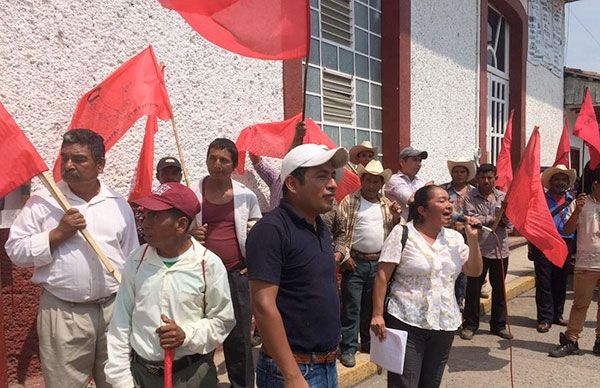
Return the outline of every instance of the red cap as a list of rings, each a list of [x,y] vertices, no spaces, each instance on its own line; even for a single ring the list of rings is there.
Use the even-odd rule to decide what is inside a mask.
[[[200,212],[201,206],[194,192],[186,186],[175,182],[169,182],[161,185],[153,191],[151,195],[134,201],[134,203],[146,209],[153,211],[161,211],[173,208],[180,210],[189,217],[194,218]]]

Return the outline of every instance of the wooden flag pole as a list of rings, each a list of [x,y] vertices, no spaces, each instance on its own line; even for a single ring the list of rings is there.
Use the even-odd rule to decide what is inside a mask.
[[[182,170],[186,184],[189,188],[191,186],[191,182],[189,176],[185,162],[183,152],[180,143],[178,132],[175,121],[174,116],[173,116],[171,121],[177,148],[180,161],[182,168]]]
[[[109,273],[112,274],[119,283],[121,282],[121,274],[112,264],[109,258],[103,252],[98,244],[87,229],[84,229],[79,231],[87,242],[97,255],[100,261]],[[57,185],[49,171],[43,171],[38,177],[63,209],[65,211],[71,208],[71,207],[64,195]]]
[[[183,152],[180,143],[179,136],[174,117],[173,113],[171,112],[172,116],[171,123],[172,121],[172,126],[178,152],[180,162],[185,181],[187,186],[190,187],[191,183],[187,169],[184,159]],[[164,81],[164,76],[165,64],[160,62],[159,68],[163,76],[163,83]]]

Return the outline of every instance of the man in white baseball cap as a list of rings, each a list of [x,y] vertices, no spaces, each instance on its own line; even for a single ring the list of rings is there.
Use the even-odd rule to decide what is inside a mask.
[[[294,148],[284,157],[280,176],[283,183],[283,198],[278,206],[258,221],[249,234],[246,245],[248,273],[250,284],[253,311],[264,342],[257,364],[256,383],[258,387],[281,386],[281,375],[286,386],[326,386],[321,383],[326,380],[328,387],[337,387],[336,353],[340,334],[340,305],[336,283],[336,266],[331,236],[320,215],[332,209],[337,183],[341,178],[344,165],[348,162],[348,152],[342,148],[329,150],[324,146],[305,144]]]

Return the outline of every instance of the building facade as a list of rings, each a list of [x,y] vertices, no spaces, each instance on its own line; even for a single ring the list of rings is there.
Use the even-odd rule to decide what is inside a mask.
[[[564,40],[564,0],[310,0],[312,22],[306,111],[335,142],[348,148],[366,139],[375,144],[386,167],[397,169],[400,148],[410,145],[430,152],[420,174],[439,183],[449,180],[445,161],[452,157],[495,162],[510,110],[514,110],[513,135],[513,165],[517,164],[533,125],[540,125],[543,165],[552,164],[563,123],[563,88],[562,55]],[[0,99],[50,166],[53,162],[79,97],[104,79],[122,63],[152,43],[159,62],[165,63],[165,77],[187,164],[192,180],[206,174],[205,155],[209,142],[218,136],[234,139],[242,129],[254,123],[276,121],[291,117],[302,110],[303,61],[262,61],[235,55],[209,43],[192,30],[177,13],[162,8],[157,1],[128,0],[75,2],[65,0],[19,2],[0,0]],[[0,354],[0,375],[8,376],[10,382],[23,383],[40,372],[36,363],[35,316],[36,287],[28,284],[28,272],[15,270],[0,249],[4,335],[0,326],[0,352],[8,357],[4,363]],[[140,120],[108,154],[103,180],[126,196],[130,188],[143,136],[144,120]],[[160,122],[156,140],[155,158],[177,154],[170,122]],[[249,165],[241,181],[256,189],[263,203],[269,194]],[[2,228],[10,227],[12,213],[8,210],[2,211]],[[0,234],[2,245],[7,229]],[[34,179],[33,189],[40,187]]]

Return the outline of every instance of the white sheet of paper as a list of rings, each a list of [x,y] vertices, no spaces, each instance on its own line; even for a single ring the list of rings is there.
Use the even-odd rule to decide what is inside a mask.
[[[405,331],[386,328],[386,339],[381,342],[371,329],[370,332],[371,338],[370,353],[370,360],[384,369],[401,375],[403,371],[407,339],[408,333]]]

